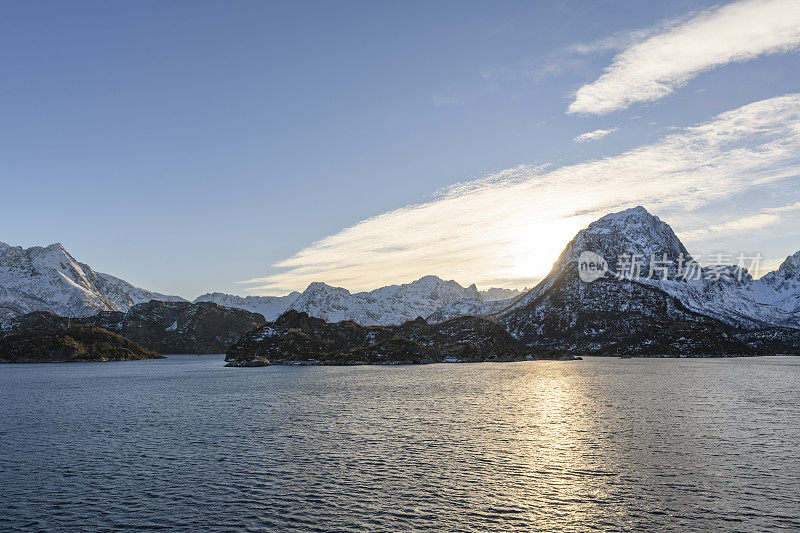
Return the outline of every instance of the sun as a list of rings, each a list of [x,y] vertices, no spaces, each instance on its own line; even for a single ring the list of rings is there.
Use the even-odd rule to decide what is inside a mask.
[[[507,237],[508,247],[509,267],[500,275],[520,279],[526,278],[541,279],[548,274],[553,264],[577,231],[584,227],[586,223],[584,217],[570,217],[550,220],[534,220],[524,221],[509,227]]]

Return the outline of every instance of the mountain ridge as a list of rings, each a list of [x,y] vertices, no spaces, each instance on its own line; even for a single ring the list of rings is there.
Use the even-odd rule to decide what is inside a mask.
[[[577,322],[583,304],[601,313],[603,308],[584,298],[604,298],[603,286],[619,310],[625,305],[618,288],[624,287],[628,294],[663,310],[662,317],[638,310],[657,324],[664,324],[667,319],[696,321],[696,315],[724,326],[755,331],[766,328],[800,329],[800,251],[787,257],[776,270],[755,281],[742,265],[699,265],[667,223],[640,206],[603,216],[578,232],[559,255],[547,276],[530,291],[500,289],[478,290],[474,284],[468,287],[430,275],[411,282],[356,293],[320,282],[311,283],[303,292],[294,292],[284,296],[238,296],[221,293],[207,293],[193,300],[258,313],[271,322],[289,310],[304,312],[333,324],[348,319],[363,325],[396,325],[422,317],[433,323],[461,316],[480,316],[500,321],[516,334],[529,339],[548,322],[566,325],[555,315],[567,312]],[[38,310],[47,311],[66,316],[85,317],[104,311],[124,311],[146,301],[185,301],[181,298],[146,291],[111,275],[100,273],[74,259],[61,244],[24,249],[0,243],[0,320]],[[578,268],[584,251],[602,259],[605,269],[592,285],[580,279]],[[577,300],[568,290],[582,297]]]
[[[45,311],[64,316],[80,317],[93,315],[100,311],[125,311],[135,304],[152,300],[171,301],[185,301],[177,296],[165,295],[140,288],[111,275],[95,271],[89,265],[79,262],[58,242],[45,247],[36,246],[28,248],[16,247],[0,242],[0,320],[8,319],[35,311]]]
[[[194,302],[205,301],[261,313],[268,320],[272,321],[285,312],[291,310],[300,311],[329,322],[352,320],[363,325],[390,325],[399,324],[420,317],[428,317],[443,305],[464,300],[487,302],[500,297],[515,297],[521,294],[519,290],[492,288],[480,292],[474,284],[464,287],[453,280],[444,280],[432,274],[409,283],[384,286],[373,290],[353,293],[344,288],[331,286],[323,282],[312,282],[302,293],[294,292],[285,296],[254,296],[242,297],[220,293],[211,293],[199,296]]]

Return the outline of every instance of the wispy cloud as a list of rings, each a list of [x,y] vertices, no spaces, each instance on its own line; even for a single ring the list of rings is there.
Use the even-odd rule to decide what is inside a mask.
[[[724,222],[711,225],[707,227],[686,231],[679,234],[679,236],[683,241],[688,242],[715,237],[721,236],[732,233],[738,234],[745,232],[752,231],[779,224],[783,221],[782,215],[800,211],[800,201],[782,206],[772,207],[763,209],[761,213],[746,216]]]
[[[780,223],[781,218],[778,214],[764,213],[748,216],[718,224],[715,224],[707,227],[680,233],[679,236],[684,242],[690,242],[727,233],[739,233],[759,229]]]
[[[744,61],[763,55],[784,52],[800,47],[800,3],[796,0],[746,0],[705,11],[693,18],[661,32],[629,47],[617,56],[599,79],[580,88],[568,109],[569,113],[602,114],[627,107],[634,103],[657,100],[666,96],[701,73],[728,63]]]
[[[579,143],[587,142],[597,140],[603,138],[612,133],[617,131],[619,128],[612,128],[610,129],[599,129],[581,134],[577,136],[573,139],[574,142]]]
[[[649,28],[617,32],[611,35],[591,42],[575,43],[560,47],[532,60],[527,60],[516,64],[484,69],[480,73],[481,77],[487,82],[494,87],[520,82],[536,85],[568,73],[584,71],[592,62],[586,57],[598,53],[622,50],[654,33],[661,31],[661,27]]]
[[[771,213],[783,213],[787,212],[800,211],[800,202],[793,203],[783,206],[771,208],[766,209],[765,211]]]
[[[435,92],[431,97],[433,103],[435,107],[441,107],[453,105],[459,105],[465,103],[465,97],[460,95],[446,94],[439,92]]]
[[[283,271],[247,282],[266,294],[303,288],[313,281],[322,281],[356,290],[373,288],[387,283],[410,281],[428,273],[467,283],[487,284],[496,279],[536,279],[546,274],[557,255],[577,230],[605,213],[641,203],[655,212],[689,210],[780,180],[800,176],[800,93],[756,102],[719,115],[709,122],[679,130],[656,142],[612,157],[559,168],[520,166],[453,187],[427,203],[407,206],[369,219],[319,241],[274,266]]]
[[[588,55],[601,52],[623,50],[635,44],[640,42],[654,34],[659,33],[677,24],[680,21],[669,21],[649,28],[621,31],[594,41],[586,43],[577,43],[569,45],[564,48],[564,52],[570,52],[582,55]]]

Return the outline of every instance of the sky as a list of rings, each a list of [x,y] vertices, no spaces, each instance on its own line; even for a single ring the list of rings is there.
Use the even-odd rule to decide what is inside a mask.
[[[800,2],[793,0],[698,1],[352,2],[142,1],[134,2],[1,2],[0,10],[0,241],[25,247],[61,242],[77,260],[151,290],[193,298],[210,290],[238,294],[284,294],[318,280],[355,291],[411,281],[429,273],[481,288],[533,286],[547,271],[574,233],[605,214],[641,204],[670,224],[699,261],[718,253],[763,255],[763,271],[800,249]]]

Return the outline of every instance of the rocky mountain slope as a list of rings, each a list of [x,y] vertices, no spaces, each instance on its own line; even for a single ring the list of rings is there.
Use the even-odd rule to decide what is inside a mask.
[[[382,364],[448,362],[510,361],[534,358],[527,346],[510,336],[503,327],[492,321],[476,317],[463,317],[432,325],[420,318],[398,326],[363,326],[351,321],[330,323],[302,312],[290,310],[262,328],[246,335],[229,349],[226,358],[230,366],[261,366],[268,364]]]
[[[44,247],[33,247],[25,249],[0,243],[0,322],[35,311],[46,311],[63,316],[81,317],[93,315],[100,311],[126,311],[133,305],[151,300],[182,301],[179,297],[159,294],[136,287],[118,278],[94,271],[91,267],[74,259],[60,243]]]
[[[81,323],[46,312],[38,311],[11,320],[0,328],[0,363],[28,363],[127,360],[161,358],[155,352],[148,350],[118,334],[105,329]]]
[[[400,324],[420,316],[427,317],[443,306],[457,302],[488,302],[515,297],[522,293],[517,290],[494,288],[480,292],[474,285],[464,287],[452,280],[446,281],[434,276],[426,276],[408,284],[386,286],[367,292],[351,293],[346,289],[332,286],[319,282],[313,283],[302,293],[294,292],[284,297],[240,297],[218,293],[204,294],[194,301],[211,301],[220,305],[244,309],[261,314],[269,320],[274,320],[288,310],[301,311],[330,322],[352,320],[363,325],[383,325]]]
[[[116,332],[149,349],[162,354],[190,354],[223,353],[243,335],[265,325],[266,321],[261,315],[244,310],[224,307],[208,302],[197,303],[152,301],[136,305],[126,312],[103,311],[94,316],[81,319],[84,323]]]

